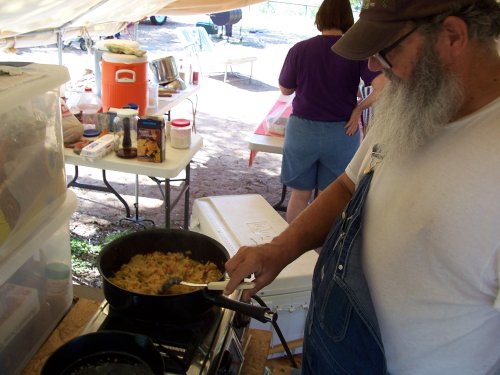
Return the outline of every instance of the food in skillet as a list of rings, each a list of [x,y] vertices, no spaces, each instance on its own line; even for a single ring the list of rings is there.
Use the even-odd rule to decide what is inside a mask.
[[[138,254],[132,257],[128,263],[122,265],[120,269],[109,280],[116,285],[127,290],[144,294],[181,294],[191,292],[199,288],[190,287],[182,285],[173,285],[164,293],[162,293],[162,287],[165,282],[172,278],[178,278],[184,281],[196,283],[206,283],[220,280],[223,276],[221,272],[214,263],[208,262],[204,264],[190,258],[183,253],[179,252],[166,252],[155,251],[155,252],[144,254]]]

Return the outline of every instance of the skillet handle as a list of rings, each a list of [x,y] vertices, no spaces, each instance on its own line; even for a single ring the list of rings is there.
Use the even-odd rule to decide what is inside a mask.
[[[210,290],[224,290],[229,281],[229,279],[223,281],[209,282],[207,285],[207,289]],[[241,282],[236,288],[236,290],[249,289],[251,289],[255,287],[255,283],[251,282]]]
[[[275,313],[267,307],[260,306],[256,306],[251,304],[233,300],[220,294],[208,292],[203,289],[204,297],[211,302],[220,307],[227,308],[234,311],[241,313],[257,320],[263,323],[273,322],[275,319]]]

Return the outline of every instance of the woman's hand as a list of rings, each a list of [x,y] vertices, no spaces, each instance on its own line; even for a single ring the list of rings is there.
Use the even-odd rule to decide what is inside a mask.
[[[359,127],[359,120],[363,109],[358,106],[356,107],[355,107],[351,114],[350,118],[344,126],[347,135],[351,136],[355,134],[358,131]]]

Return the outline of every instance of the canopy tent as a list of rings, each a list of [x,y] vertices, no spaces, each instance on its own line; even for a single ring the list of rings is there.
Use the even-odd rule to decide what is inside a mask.
[[[105,35],[112,35],[122,30],[129,23],[136,22],[153,15],[190,15],[222,12],[262,2],[265,0],[126,0],[71,0],[0,0],[0,49],[10,49],[35,46],[54,43],[61,44],[62,39],[68,39],[82,35],[93,37]]]
[[[181,15],[204,14],[222,12],[247,6],[258,3],[264,2],[266,0],[175,0],[160,10],[155,14],[168,16]]]

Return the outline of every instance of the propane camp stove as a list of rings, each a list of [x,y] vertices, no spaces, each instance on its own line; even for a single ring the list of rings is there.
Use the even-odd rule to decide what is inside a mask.
[[[237,375],[241,368],[243,361],[242,339],[245,327],[249,321],[247,317],[233,311],[215,306],[192,322],[154,322],[130,318],[115,311],[105,300],[85,328],[83,333],[87,333],[106,330],[116,330],[145,335],[151,338],[155,346],[161,354],[165,364],[165,374],[186,374],[191,375],[232,374]]]

